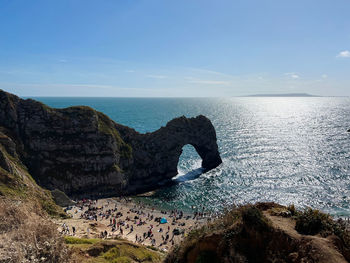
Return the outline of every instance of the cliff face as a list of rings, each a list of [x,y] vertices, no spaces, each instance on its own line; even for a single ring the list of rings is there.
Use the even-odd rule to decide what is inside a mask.
[[[152,133],[140,134],[134,130],[116,123],[103,114],[88,107],[81,106],[62,109],[53,109],[39,102],[30,99],[24,100],[0,90],[0,132],[6,140],[0,141],[1,147],[6,147],[7,151],[18,157],[27,168],[32,177],[41,185],[49,189],[59,189],[72,196],[101,195],[120,195],[140,192],[157,188],[159,183],[168,183],[177,173],[177,164],[183,145],[192,144],[203,160],[202,167],[208,170],[214,168],[221,163],[214,128],[209,120],[203,116],[192,118],[180,117],[169,122],[166,126]],[[6,170],[10,169],[0,154],[0,166]]]

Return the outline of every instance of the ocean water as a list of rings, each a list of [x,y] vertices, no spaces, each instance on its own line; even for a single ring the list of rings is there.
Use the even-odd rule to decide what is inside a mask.
[[[221,211],[226,205],[262,201],[272,201],[287,205],[292,203],[299,207],[311,206],[339,216],[350,216],[350,135],[347,131],[350,127],[350,98],[319,97],[311,98],[179,98],[47,98],[41,97],[36,99],[56,108],[60,108],[76,105],[88,105],[106,114],[115,121],[133,128],[142,133],[155,131],[173,118],[184,115],[190,117],[202,114],[210,118],[216,128],[219,150],[224,163],[217,168],[201,175],[200,167],[201,159],[191,145],[184,146],[178,166],[179,175],[174,179],[178,184],[158,190],[153,197],[142,198],[142,200],[160,207],[190,210],[192,206],[203,206],[213,211]]]

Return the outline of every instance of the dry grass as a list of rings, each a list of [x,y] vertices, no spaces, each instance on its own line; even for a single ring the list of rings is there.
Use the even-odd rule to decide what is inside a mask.
[[[165,260],[166,263],[183,262],[218,262],[213,260],[213,258],[219,259],[220,255],[217,254],[217,249],[221,250],[221,247],[225,247],[224,250],[238,239],[244,239],[240,234],[250,232],[246,235],[258,236],[262,233],[269,232],[271,228],[271,223],[263,214],[257,206],[248,204],[243,206],[232,206],[220,217],[212,222],[191,231],[185,239],[168,254]],[[235,259],[231,262],[245,262],[238,253],[227,257]]]
[[[165,259],[165,263],[206,262],[278,262],[345,262],[350,260],[350,235],[342,222],[336,222],[329,216],[318,211],[309,209],[302,211],[297,211],[293,205],[286,207],[272,203],[258,203],[254,205],[235,206],[228,210],[219,218],[210,223],[192,231],[182,242],[179,246],[175,246]],[[290,230],[283,227],[286,220],[292,225]],[[321,236],[314,237],[296,234],[296,230],[303,234],[313,235],[320,234]],[[268,212],[273,217],[266,217],[264,211]]]
[[[58,233],[56,227],[46,216],[41,213],[37,213],[38,211],[34,203],[19,201],[12,201],[1,198],[0,201],[0,262],[64,262],[68,262],[69,252],[63,240]]]

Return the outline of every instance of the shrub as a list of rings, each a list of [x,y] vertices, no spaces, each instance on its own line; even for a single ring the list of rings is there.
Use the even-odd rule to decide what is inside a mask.
[[[35,213],[35,203],[10,201],[6,200],[0,198],[0,262],[25,262],[29,259],[34,262],[45,259],[45,262],[68,262],[69,258],[69,252],[64,243],[64,241],[58,234],[56,225],[45,217]]]
[[[334,226],[334,222],[330,216],[319,211],[320,210],[316,210],[309,208],[302,212],[297,215],[295,228],[299,233],[309,235],[314,235],[318,234],[327,235],[333,232]]]
[[[197,257],[195,263],[214,263],[219,262],[219,260],[217,255],[214,251],[210,251],[204,250],[206,251],[201,251],[199,255]]]
[[[297,211],[294,205],[295,204],[292,204],[287,207],[287,208],[290,212],[292,216],[293,216],[297,215]]]
[[[259,210],[256,206],[250,205],[248,205],[241,208],[242,218],[244,223],[250,226],[253,226],[260,230],[268,230],[270,225],[267,218],[263,215],[260,209]]]

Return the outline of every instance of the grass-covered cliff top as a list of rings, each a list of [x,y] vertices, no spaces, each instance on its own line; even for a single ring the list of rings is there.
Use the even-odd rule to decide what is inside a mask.
[[[343,221],[336,222],[328,215],[317,210],[309,209],[299,211],[293,206],[286,207],[272,203],[258,203],[254,205],[249,205],[234,207],[226,212],[223,216],[200,228],[191,232],[180,245],[175,247],[165,260],[166,263],[197,262],[205,263],[226,262],[287,262],[346,262],[350,260],[350,233]]]

